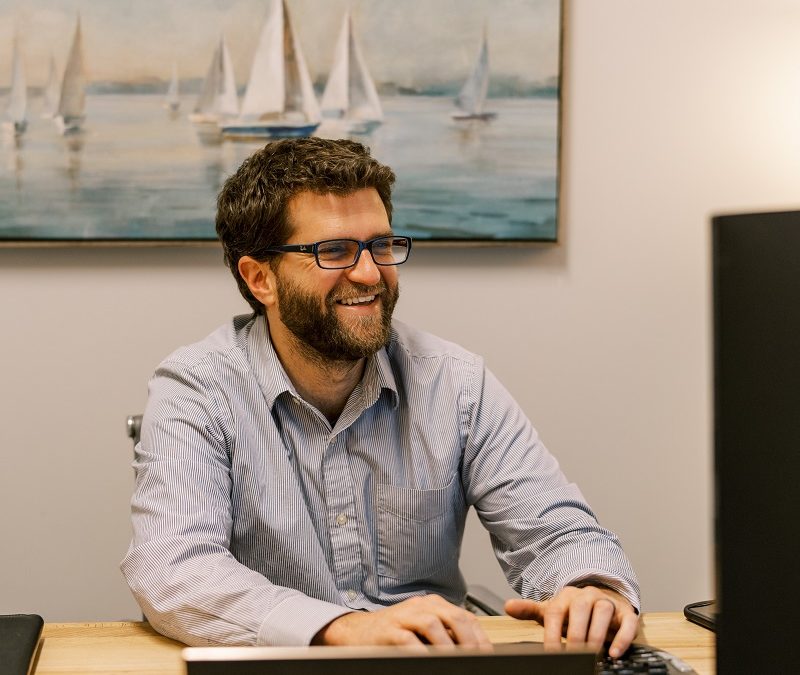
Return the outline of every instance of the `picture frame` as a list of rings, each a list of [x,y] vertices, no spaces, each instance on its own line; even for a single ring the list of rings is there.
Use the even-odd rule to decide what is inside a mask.
[[[560,95],[563,0],[283,0],[165,0],[157,6],[132,0],[28,0],[0,7],[0,246],[99,244],[206,244],[215,242],[214,217],[216,196],[225,179],[253,152],[278,136],[316,135],[357,140],[396,172],[393,230],[414,237],[416,243],[513,244],[558,242]],[[284,92],[283,100],[307,100],[285,111],[265,102],[277,88],[263,64],[284,58],[295,71],[286,80],[299,82],[297,93]],[[277,41],[295,51],[274,49]]]

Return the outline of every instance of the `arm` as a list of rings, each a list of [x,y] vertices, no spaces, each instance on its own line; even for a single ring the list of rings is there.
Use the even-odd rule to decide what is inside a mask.
[[[152,382],[135,461],[136,488],[132,503],[133,540],[121,568],[136,598],[149,620],[160,632],[188,644],[308,644],[315,633],[333,619],[347,612],[347,608],[314,599],[292,589],[274,585],[265,577],[239,563],[230,552],[232,521],[230,466],[230,449],[235,442],[230,414],[225,405],[192,372],[176,363],[160,368]]]
[[[621,642],[626,642],[631,623],[623,620],[628,607],[635,618],[639,603],[636,578],[616,536],[599,524],[576,486],[568,482],[515,401],[490,372],[481,370],[469,398],[474,402],[469,410],[463,479],[468,499],[491,536],[496,555],[510,583],[524,598],[541,602],[559,597],[583,602],[590,596],[597,605],[597,617],[611,610],[611,603],[602,598],[615,593],[615,625],[619,628],[625,623]],[[552,603],[548,607],[560,607],[560,603]],[[617,607],[624,615],[617,617]],[[583,623],[578,619],[575,630]]]

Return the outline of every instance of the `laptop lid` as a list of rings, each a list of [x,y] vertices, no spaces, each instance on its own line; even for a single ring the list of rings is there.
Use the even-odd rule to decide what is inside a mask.
[[[542,644],[496,644],[490,652],[470,648],[424,647],[420,649],[397,647],[235,647],[186,648],[181,652],[189,675],[249,675],[277,673],[281,675],[417,675],[426,672],[434,672],[438,675],[486,675],[491,672],[506,675],[594,675],[598,655],[590,650],[544,651]]]

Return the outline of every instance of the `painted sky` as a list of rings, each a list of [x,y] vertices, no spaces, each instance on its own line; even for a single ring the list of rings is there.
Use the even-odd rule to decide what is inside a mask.
[[[536,83],[556,75],[559,0],[335,0],[288,0],[289,10],[313,79],[326,76],[344,11],[349,3],[360,43],[374,80],[412,87],[463,78],[475,58],[484,24],[488,27],[492,73],[519,78],[524,83]],[[78,14],[81,18],[89,80],[135,81],[152,78],[168,79],[174,60],[182,78],[203,77],[220,32],[225,32],[233,58],[237,81],[243,86],[247,80],[252,55],[271,0],[0,0],[0,87],[6,87],[10,78],[11,40],[17,27],[30,87],[41,86],[46,78],[47,62],[52,52],[59,68],[63,68]]]

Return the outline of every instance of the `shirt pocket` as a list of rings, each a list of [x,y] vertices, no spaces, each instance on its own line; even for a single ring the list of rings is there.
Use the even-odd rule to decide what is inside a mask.
[[[457,526],[457,499],[460,494],[460,485],[455,474],[445,487],[430,489],[405,488],[384,484],[377,485],[378,529],[378,575],[407,583],[425,580],[444,579],[458,575],[458,555],[461,529]]]

